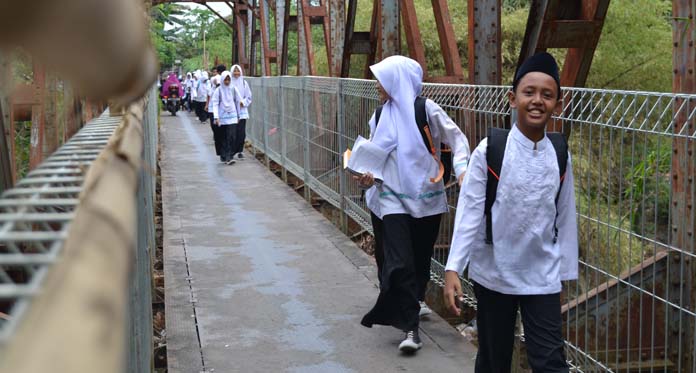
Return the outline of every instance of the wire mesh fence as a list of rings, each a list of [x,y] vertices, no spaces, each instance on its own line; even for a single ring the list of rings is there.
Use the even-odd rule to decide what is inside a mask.
[[[579,280],[564,282],[561,297],[568,359],[576,372],[696,372],[696,265],[693,233],[696,221],[693,210],[696,157],[693,150],[696,133],[696,95],[690,95],[569,88],[563,90],[562,109],[554,118],[552,127],[568,135],[574,171],[580,247]],[[304,181],[316,193],[371,232],[369,214],[361,190],[340,171],[340,155],[360,135],[369,136],[368,122],[379,102],[374,81],[312,77],[250,78],[255,100],[248,126],[249,139],[256,148]],[[484,136],[488,127],[509,127],[515,120],[507,99],[509,86],[489,86],[424,84],[423,94],[443,107],[468,137],[472,150]],[[442,283],[459,189],[451,179],[446,189],[451,211],[444,216],[431,267],[433,280]],[[475,309],[475,298],[470,284],[462,279],[468,302]]]

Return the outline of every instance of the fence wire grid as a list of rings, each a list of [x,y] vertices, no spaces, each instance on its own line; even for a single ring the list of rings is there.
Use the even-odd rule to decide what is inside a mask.
[[[579,280],[563,282],[562,307],[567,357],[575,372],[696,372],[696,305],[694,229],[695,221],[693,208],[696,156],[693,151],[696,132],[696,95],[571,88],[563,88],[562,109],[554,118],[553,127],[568,136],[574,171],[580,248]],[[299,178],[317,194],[371,232],[369,213],[360,189],[340,169],[340,153],[351,146],[358,135],[369,137],[368,121],[379,102],[374,81],[315,77],[249,78],[255,100],[248,123],[248,136],[253,146]],[[515,116],[508,104],[508,86],[424,84],[422,94],[442,106],[467,136],[472,150],[485,135],[488,127],[509,127]],[[432,279],[441,284],[447,258],[459,188],[451,181],[446,191],[451,211],[444,216],[431,267]],[[462,281],[468,303],[475,309],[475,298],[470,284],[464,277]]]

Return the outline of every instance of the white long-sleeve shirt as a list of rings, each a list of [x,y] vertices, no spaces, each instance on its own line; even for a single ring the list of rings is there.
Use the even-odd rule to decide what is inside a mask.
[[[221,126],[224,125],[228,125],[237,124],[239,120],[239,114],[237,111],[238,101],[240,98],[238,91],[234,88],[232,88],[232,92],[234,92],[234,102],[231,106],[233,107],[232,111],[226,112],[228,111],[223,110],[223,105],[221,105],[221,100],[223,99],[223,95],[221,93],[221,86],[214,90],[211,99],[209,103],[209,110],[214,114],[214,119],[219,120]]]
[[[402,193],[398,173],[398,150],[391,151],[384,165],[383,172],[384,181],[381,186],[375,185],[366,192],[367,205],[372,212],[380,218],[389,214],[408,214],[417,218],[440,214],[449,211],[443,182],[431,183],[427,181],[424,188],[418,196],[407,196]],[[453,155],[453,170],[457,178],[466,171],[470,152],[467,138],[441,107],[428,98],[425,106],[429,125],[434,144],[439,154],[441,142],[451,146]],[[431,169],[427,172],[430,177],[436,177],[440,165],[432,159]],[[376,127],[374,113],[369,123],[372,137]]]
[[[514,126],[508,137],[495,202],[492,207],[492,223],[493,245],[485,244],[485,224],[484,209],[488,168],[486,159],[487,139],[482,140],[472,154],[460,193],[457,208],[454,231],[446,269],[460,273],[469,265],[468,277],[489,289],[505,294],[524,295],[557,293],[561,291],[561,280],[578,279],[578,246],[574,182],[570,155],[567,162],[566,174],[557,205],[555,199],[560,183],[558,163],[554,147],[547,136],[535,145]],[[557,207],[558,211],[557,224],[558,236],[555,244],[553,228]]]

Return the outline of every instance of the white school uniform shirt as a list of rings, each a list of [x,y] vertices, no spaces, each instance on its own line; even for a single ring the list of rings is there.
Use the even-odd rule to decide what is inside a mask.
[[[483,140],[473,152],[459,196],[452,242],[445,270],[461,273],[468,264],[468,277],[487,288],[504,294],[525,295],[554,294],[561,292],[561,281],[578,279],[578,246],[574,182],[570,154],[567,162],[566,174],[557,205],[558,213],[557,221],[558,237],[554,244],[554,218],[556,214],[555,198],[560,184],[558,163],[554,147],[546,136],[536,144],[521,133],[515,124],[508,136],[495,202],[492,207],[492,223],[493,245],[485,244],[485,224],[484,209],[488,168],[486,159],[487,139]]]
[[[240,73],[239,78],[235,78],[231,76],[231,84],[237,89],[240,94],[240,99],[238,109],[240,119],[249,119],[249,107],[252,102],[252,93],[248,84],[244,78],[243,69],[238,65],[234,65],[230,70],[232,73],[235,69],[239,69]]]
[[[214,92],[209,107],[212,106],[213,113],[215,119],[219,120],[221,126],[224,125],[228,125],[237,124],[239,120],[239,116],[237,110],[239,95],[238,91],[233,86],[231,90],[233,93],[233,102],[223,105],[222,101],[224,98],[221,90],[224,85],[220,85]],[[229,107],[229,110],[224,109]]]
[[[210,79],[210,83],[208,87],[207,97],[211,99],[210,100],[208,104],[208,112],[214,114],[214,110],[212,102],[212,97],[220,82],[220,76],[218,75],[216,76],[215,76]]]
[[[433,160],[431,169],[427,172],[428,178],[418,196],[409,196],[404,193],[400,184],[397,149],[389,154],[383,170],[384,181],[381,186],[375,185],[366,192],[367,205],[372,212],[381,219],[386,215],[393,214],[408,214],[416,218],[430,216],[447,212],[448,207],[443,180],[432,184],[429,179],[436,176],[440,166]],[[438,145],[442,142],[450,146],[453,153],[453,170],[457,178],[466,171],[468,163],[469,153],[468,139],[440,106],[428,98],[425,106],[428,122],[433,140],[439,154],[440,149]],[[372,137],[376,129],[374,113],[369,122]]]
[[[197,83],[195,89],[196,93],[194,99],[195,101],[200,102],[206,102],[207,100],[207,94],[210,88],[210,81],[208,80],[203,81],[201,78]]]

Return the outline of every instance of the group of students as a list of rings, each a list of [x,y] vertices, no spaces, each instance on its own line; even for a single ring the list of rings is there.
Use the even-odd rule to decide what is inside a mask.
[[[188,73],[184,84],[190,100],[191,108],[202,123],[209,121],[213,135],[216,154],[222,162],[228,165],[234,164],[238,160],[244,160],[243,152],[246,136],[246,122],[249,117],[249,108],[252,102],[252,95],[250,87],[243,77],[243,71],[240,65],[233,65],[231,71],[227,71],[226,66],[218,65],[212,72],[212,77],[205,71],[199,71]]]
[[[382,105],[370,121],[370,141],[389,153],[378,184],[369,172],[355,179],[366,192],[367,203],[371,213],[376,245],[375,252],[379,272],[380,292],[375,305],[362,319],[363,326],[390,325],[406,333],[398,349],[405,353],[413,353],[423,346],[418,331],[420,318],[431,312],[423,302],[430,273],[430,264],[442,214],[448,211],[444,182],[431,177],[442,169],[440,143],[451,147],[453,167],[460,189],[451,246],[446,266],[444,296],[448,309],[459,315],[462,292],[459,276],[468,266],[468,276],[473,283],[477,304],[478,349],[475,372],[480,373],[510,372],[517,310],[521,309],[529,365],[534,373],[568,372],[562,333],[561,304],[561,281],[576,279],[578,274],[578,243],[572,167],[567,145],[561,134],[546,133],[546,124],[561,107],[560,81],[557,63],[549,53],[539,53],[527,59],[516,72],[508,100],[518,115],[510,130],[492,130],[470,154],[467,138],[442,108],[429,99],[419,105],[423,73],[417,61],[401,56],[389,57],[370,67],[378,82]],[[418,117],[427,119],[426,125],[419,124]]]

